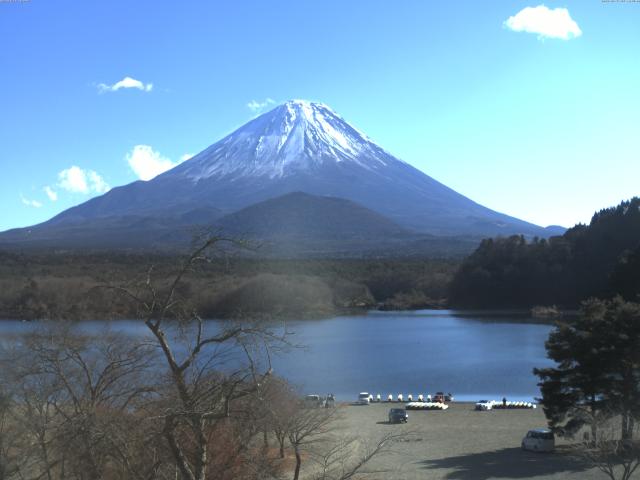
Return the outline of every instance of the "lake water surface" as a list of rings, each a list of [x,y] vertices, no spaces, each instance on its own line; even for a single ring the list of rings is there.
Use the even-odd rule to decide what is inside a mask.
[[[546,324],[528,323],[522,317],[505,315],[490,316],[468,313],[460,314],[450,311],[426,310],[413,312],[373,312],[365,316],[341,317],[324,320],[297,322],[288,326],[296,332],[297,342],[310,346],[306,351],[295,351],[275,361],[276,371],[297,384],[304,386],[305,391],[323,394],[332,392],[344,399],[355,399],[358,392],[380,393],[385,399],[388,394],[432,394],[436,391],[452,392],[459,400],[497,399],[530,400],[540,395],[532,369],[553,364],[546,357],[544,344],[552,327]]]
[[[275,357],[273,363],[275,373],[288,379],[307,393],[335,393],[340,400],[353,400],[361,390],[385,397],[389,394],[432,394],[436,391],[452,392],[458,400],[500,399],[504,396],[511,400],[531,400],[539,395],[536,378],[532,373],[532,368],[551,365],[543,346],[552,327],[546,324],[532,323],[517,314],[493,314],[436,310],[423,310],[412,312],[371,312],[366,315],[288,322],[288,330],[293,331],[292,342],[306,346]],[[146,335],[145,325],[138,321],[120,321],[111,323],[112,328],[134,335]],[[0,336],[6,337],[33,328],[33,323],[6,321],[0,323]],[[104,322],[84,322],[82,328],[99,334],[104,328]]]

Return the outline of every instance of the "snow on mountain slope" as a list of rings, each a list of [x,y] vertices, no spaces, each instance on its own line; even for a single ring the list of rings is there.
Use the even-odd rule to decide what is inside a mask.
[[[205,150],[181,166],[173,170],[170,175],[182,176],[197,181],[212,177],[256,177],[281,178],[306,170],[313,170],[327,163],[351,162],[370,171],[387,165],[390,155],[374,143],[365,135],[352,127],[330,108],[324,104],[298,100],[292,100],[253,120]]]

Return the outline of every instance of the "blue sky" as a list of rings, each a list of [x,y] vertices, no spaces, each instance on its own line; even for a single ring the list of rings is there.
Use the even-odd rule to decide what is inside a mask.
[[[150,177],[159,166],[165,168],[201,150],[255,116],[258,104],[301,98],[326,103],[393,154],[483,205],[541,225],[588,222],[593,212],[640,193],[640,4],[591,0],[540,3],[523,1],[480,2],[476,1],[262,1],[206,2],[1,0],[0,5],[0,230],[38,223],[111,187]]]

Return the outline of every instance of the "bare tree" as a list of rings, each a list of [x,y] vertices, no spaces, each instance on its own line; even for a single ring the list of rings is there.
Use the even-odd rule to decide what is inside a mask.
[[[151,380],[150,360],[151,352],[148,347],[115,334],[102,335],[96,338],[71,333],[69,329],[55,328],[27,335],[12,352],[5,352],[3,360],[4,385],[9,385],[14,404],[11,411],[14,424],[20,425],[22,467],[20,473],[22,478],[63,478],[100,479],[108,477],[147,479],[156,467],[148,463],[144,449],[132,450],[132,445],[144,429],[140,417],[132,413],[138,403],[146,400],[153,390],[144,380]]]
[[[370,463],[373,459],[394,452],[391,448],[395,441],[405,440],[414,434],[411,432],[387,433],[375,443],[357,437],[345,438],[332,438],[326,442],[325,448],[314,451],[311,457],[319,466],[319,472],[313,476],[313,480],[348,480],[363,476],[388,472],[388,469],[374,469],[368,468]]]
[[[338,415],[340,409],[336,408],[326,408],[308,407],[304,404],[304,400],[299,400],[297,408],[291,412],[287,425],[284,427],[290,444],[294,451],[296,463],[293,476],[293,480],[298,480],[302,464],[303,452],[309,451],[315,446],[326,440],[333,421]]]
[[[288,440],[289,429],[296,425],[292,420],[300,411],[305,405],[300,401],[299,395],[291,385],[283,379],[275,377],[271,377],[261,390],[260,395],[263,408],[258,412],[263,415],[260,420],[262,427],[266,432],[266,434],[272,433],[276,440],[278,446],[279,458],[285,459],[285,450]]]
[[[600,420],[597,427],[598,434],[595,439],[586,434],[583,442],[576,445],[574,451],[577,456],[602,472],[612,480],[629,480],[640,465],[640,446],[639,431],[637,426],[630,436],[633,438],[628,438],[629,432],[622,432],[623,427],[614,416],[610,415],[605,419]]]
[[[209,237],[185,259],[170,282],[164,285],[153,278],[153,269],[149,270],[146,280],[142,284],[111,287],[137,303],[141,317],[160,350],[167,373],[167,384],[158,406],[162,412],[158,417],[163,423],[162,432],[181,477],[185,480],[204,480],[210,472],[210,433],[233,415],[233,408],[241,400],[256,393],[270,374],[269,350],[273,343],[282,339],[261,325],[250,322],[227,322],[221,325],[207,325],[189,305],[188,298],[180,294],[184,278],[201,262],[207,262],[210,250],[229,240],[221,237]],[[260,362],[262,353],[266,359],[266,365]]]
[[[61,461],[58,455],[60,437],[58,431],[64,418],[57,412],[56,405],[59,405],[60,390],[56,381],[43,375],[31,374],[26,375],[23,362],[13,363],[17,369],[11,377],[13,383],[12,394],[13,401],[12,416],[14,422],[17,426],[18,433],[14,439],[20,442],[20,447],[23,464],[21,468],[23,477],[30,478],[25,472],[30,472],[48,480],[56,479],[55,472]]]
[[[0,480],[10,479],[20,468],[20,454],[15,445],[16,433],[15,429],[11,421],[11,416],[12,402],[10,396],[4,392],[0,392]]]

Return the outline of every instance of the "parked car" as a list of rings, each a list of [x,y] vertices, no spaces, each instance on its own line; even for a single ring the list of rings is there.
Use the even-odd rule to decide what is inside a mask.
[[[449,402],[453,401],[454,397],[451,393],[437,392],[436,392],[433,398],[433,401],[436,402],[442,403]]]
[[[407,423],[408,419],[408,415],[405,409],[399,408],[390,408],[388,415],[389,423]]]
[[[305,396],[305,406],[308,408],[314,408],[319,407],[323,405],[323,399],[318,395],[314,394],[310,394]]]
[[[475,403],[475,410],[480,411],[485,411],[492,410],[495,402],[493,400],[489,400],[483,399],[485,400],[479,400],[479,401]]]
[[[358,399],[356,403],[362,405],[367,405],[371,402],[372,396],[367,392],[362,392],[358,394]]]
[[[555,446],[555,441],[553,432],[550,429],[544,428],[529,430],[527,434],[523,439],[521,445],[522,449],[526,450],[542,452],[550,452],[554,450]]]

